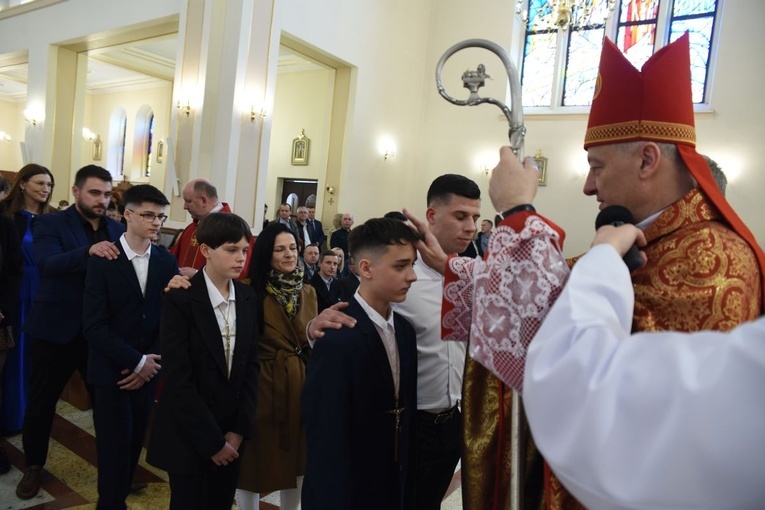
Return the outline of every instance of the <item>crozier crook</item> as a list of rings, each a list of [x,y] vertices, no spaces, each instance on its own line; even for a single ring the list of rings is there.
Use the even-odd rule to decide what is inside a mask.
[[[474,106],[485,103],[493,104],[500,108],[507,119],[509,126],[509,144],[515,154],[520,158],[522,153],[525,131],[523,120],[520,79],[516,68],[503,49],[494,42],[482,39],[469,39],[458,43],[449,48],[440,59],[436,68],[436,81],[439,93],[445,99],[451,103],[460,106]],[[467,100],[459,100],[452,97],[446,92],[441,79],[442,68],[444,64],[452,55],[461,50],[470,47],[474,47],[487,49],[497,55],[504,64],[508,76],[512,109],[500,100],[488,97],[480,97],[478,91],[485,83],[485,79],[490,77],[486,74],[484,65],[480,64],[476,70],[465,71],[462,76],[463,86],[469,90],[470,94]]]

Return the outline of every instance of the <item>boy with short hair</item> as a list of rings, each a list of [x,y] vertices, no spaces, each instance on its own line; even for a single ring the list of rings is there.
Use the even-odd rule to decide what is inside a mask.
[[[190,288],[170,291],[165,298],[162,311],[161,330],[163,345],[163,393],[157,408],[147,459],[149,463],[168,472],[171,492],[170,509],[201,510],[231,508],[240,467],[239,450],[243,439],[252,429],[257,392],[258,374],[256,296],[251,288],[235,281],[244,267],[251,235],[249,227],[243,219],[231,213],[207,214],[199,223],[196,235],[207,264],[191,280]]]
[[[404,507],[405,483],[412,439],[412,419],[416,411],[416,388],[417,366],[414,328],[404,319],[391,311],[390,303],[403,301],[411,284],[416,278],[413,267],[416,256],[414,244],[420,237],[403,223],[397,220],[380,218],[370,220],[350,232],[349,250],[353,253],[360,279],[360,286],[345,312],[357,320],[355,328],[329,329],[315,347],[308,368],[302,399],[302,409],[307,431],[307,466],[302,495],[304,510],[327,508],[385,510]]]
[[[88,344],[88,361],[87,380],[93,386],[94,406],[94,420],[98,466],[98,509],[123,509],[142,448],[156,386],[154,378],[161,368],[159,350],[159,314],[163,289],[178,271],[175,259],[166,250],[152,246],[166,217],[165,210],[169,202],[161,190],[149,185],[137,185],[125,191],[127,231],[114,243],[120,252],[115,259],[90,256],[87,266],[83,304],[83,334]]]

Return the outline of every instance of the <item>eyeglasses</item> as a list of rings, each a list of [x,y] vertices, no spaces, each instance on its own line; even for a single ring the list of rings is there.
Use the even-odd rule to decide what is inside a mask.
[[[157,215],[150,212],[146,212],[140,213],[132,209],[126,209],[129,211],[140,216],[144,222],[148,223],[152,223],[156,220],[159,220],[160,224],[164,223],[167,220],[168,216],[164,214]]]

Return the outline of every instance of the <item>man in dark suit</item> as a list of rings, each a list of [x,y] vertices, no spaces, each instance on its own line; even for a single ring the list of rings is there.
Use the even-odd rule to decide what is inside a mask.
[[[316,289],[318,309],[319,313],[342,300],[342,291],[339,282],[336,277],[338,262],[337,254],[330,250],[326,250],[320,254],[318,267],[319,269],[313,276],[309,283]]]
[[[292,209],[290,203],[281,203],[278,213],[278,218],[274,221],[281,223],[285,225],[297,235],[298,235],[298,228],[295,222],[291,219],[292,213]]]
[[[205,510],[231,508],[240,468],[240,445],[252,430],[257,396],[258,366],[257,298],[252,288],[235,281],[244,266],[251,236],[249,227],[243,219],[230,213],[206,215],[199,223],[197,237],[206,265],[191,280],[190,289],[169,291],[163,302],[160,331],[162,341],[163,393],[157,406],[147,457],[149,463],[168,472],[171,492],[170,510]]]
[[[120,251],[114,244],[124,232],[123,225],[105,216],[111,196],[111,174],[102,167],[88,165],[77,172],[72,190],[75,200],[75,205],[57,213],[38,216],[32,226],[34,237],[34,253],[41,277],[39,289],[24,325],[26,333],[32,338],[30,388],[29,399],[22,430],[22,439],[26,460],[26,470],[16,489],[17,497],[29,500],[39,492],[43,466],[47,458],[48,446],[56,404],[62,391],[73,372],[77,369],[85,380],[87,372],[87,346],[82,334],[83,296],[88,257],[101,257],[111,260],[117,259]]]
[[[390,303],[403,301],[411,284],[416,278],[413,267],[416,255],[413,243],[419,238],[410,228],[398,220],[380,218],[370,220],[352,231],[349,244],[356,258],[361,280],[358,294],[344,311],[357,320],[356,327],[326,330],[323,338],[317,342],[309,364],[301,404],[306,427],[307,464],[302,493],[302,505],[305,510],[328,509],[350,509],[381,510],[403,509],[408,466],[414,435],[413,419],[416,412],[416,381],[417,377],[416,338],[414,329],[406,319],[392,312]]]
[[[493,223],[491,220],[486,219],[481,222],[481,230],[478,234],[476,241],[479,256],[483,258],[485,253],[488,251],[488,246],[490,238],[492,233]]]
[[[165,210],[169,202],[159,189],[149,185],[137,185],[124,192],[126,231],[116,244],[120,252],[116,260],[93,257],[88,260],[83,307],[83,332],[89,347],[88,381],[93,387],[95,415],[94,419],[98,465],[98,510],[124,509],[134,472],[140,456],[156,386],[154,377],[160,371],[159,321],[162,293],[167,284],[179,271],[175,257],[161,247],[152,247],[152,241],[157,239],[162,224],[166,218]]]
[[[354,222],[354,219],[352,214],[345,212],[341,218],[341,228],[333,232],[330,238],[330,248],[338,248],[342,249],[346,260],[348,259],[349,252],[348,247],[348,237]]]
[[[303,251],[304,282],[308,283],[318,271],[318,265],[320,254],[319,246],[313,245],[308,245]]]
[[[321,221],[315,219],[315,207],[308,207],[308,222],[309,232],[312,243],[319,247],[319,252],[323,250],[325,246],[326,238]]]
[[[349,301],[354,295],[360,284],[357,268],[354,259],[353,254],[350,254],[348,261],[348,275],[339,279],[339,283],[341,287],[341,297],[342,301]]]

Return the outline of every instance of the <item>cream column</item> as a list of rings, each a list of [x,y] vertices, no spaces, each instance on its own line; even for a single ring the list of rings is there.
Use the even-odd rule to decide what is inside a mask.
[[[257,118],[253,123],[250,118],[250,107],[263,108],[270,47],[269,37],[271,24],[272,0],[230,0],[226,2],[211,0],[189,0],[181,14],[179,38],[183,45],[179,52],[173,103],[191,107],[189,113],[177,108],[173,115],[177,135],[174,143],[176,151],[175,165],[179,192],[189,180],[199,177],[209,178],[217,188],[220,199],[231,204],[234,210],[252,224],[256,179],[261,159],[261,144],[268,148],[267,140],[263,142],[263,127]],[[183,221],[182,200],[174,199],[171,211],[172,220]],[[168,172],[167,191],[173,188],[173,176]]]

